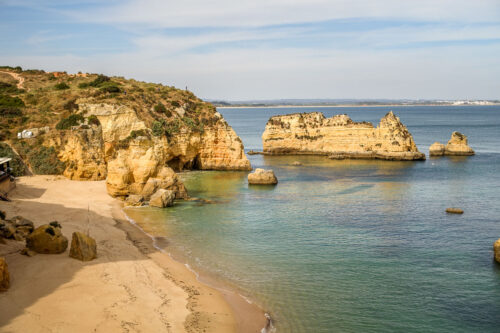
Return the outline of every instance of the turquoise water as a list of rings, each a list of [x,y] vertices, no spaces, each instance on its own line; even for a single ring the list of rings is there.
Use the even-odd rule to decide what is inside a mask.
[[[477,155],[469,158],[435,158],[422,162],[359,161],[335,161],[313,156],[249,156],[253,167],[273,168],[279,180],[277,187],[248,187],[245,172],[189,172],[182,175],[191,196],[214,200],[212,204],[184,202],[171,209],[131,209],[126,212],[153,235],[168,237],[168,250],[180,254],[196,269],[207,271],[235,285],[243,295],[247,295],[271,313],[278,332],[498,332],[500,328],[500,267],[493,262],[492,244],[500,235],[500,107],[379,107],[375,108],[319,108],[326,116],[345,112],[355,120],[367,120],[376,123],[391,108],[408,127],[421,151],[426,152],[429,145],[435,141],[446,142],[454,129],[466,134]],[[261,149],[260,136],[270,115],[318,110],[301,108],[257,109],[219,109],[242,139],[246,149]],[[443,211],[452,205],[465,209],[464,215],[448,215]],[[299,168],[289,165],[297,160],[303,163]]]

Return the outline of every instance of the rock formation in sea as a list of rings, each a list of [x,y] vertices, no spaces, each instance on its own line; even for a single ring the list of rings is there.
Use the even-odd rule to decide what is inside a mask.
[[[429,155],[432,156],[443,156],[445,152],[445,145],[442,144],[438,142],[434,142],[429,148]]]
[[[274,185],[278,183],[278,182],[277,178],[272,170],[267,170],[259,168],[258,168],[253,172],[249,174],[248,175],[248,183],[252,185]]]
[[[63,74],[55,79],[52,74],[41,71],[28,71],[20,74],[25,78],[24,90],[15,91],[15,97],[19,107],[18,113],[23,116],[37,137],[13,137],[24,128],[23,122],[13,119],[7,126],[12,137],[12,144],[34,174],[62,174],[72,180],[105,180],[109,195],[125,199],[128,195],[140,195],[144,199],[134,198],[140,201],[148,202],[152,194],[161,189],[174,191],[176,198],[187,198],[187,192],[176,172],[187,169],[214,170],[252,170],[249,161],[245,155],[242,141],[212,105],[201,100],[188,91],[161,85],[98,75],[89,75],[85,77],[70,77]],[[67,88],[60,91],[53,87],[57,82],[66,84]]]
[[[494,248],[493,246],[494,252],[494,257],[496,261],[496,262],[500,263],[500,239],[498,239],[494,244]]]
[[[419,152],[409,131],[391,111],[384,116],[377,127],[368,122],[354,122],[346,115],[337,115],[327,119],[321,112],[302,113],[274,116],[269,119],[262,137],[264,153],[277,155],[286,154],[308,154],[327,155],[334,159],[357,158],[396,160],[425,160],[425,154]]]
[[[449,141],[446,146],[438,142],[433,143],[429,148],[429,156],[470,156],[475,154],[474,150],[468,145],[468,141],[467,136],[459,132],[453,132]]]
[[[469,156],[475,154],[474,150],[468,145],[468,140],[466,136],[458,132],[453,132],[450,139],[447,144],[445,148],[445,155],[452,156]]]

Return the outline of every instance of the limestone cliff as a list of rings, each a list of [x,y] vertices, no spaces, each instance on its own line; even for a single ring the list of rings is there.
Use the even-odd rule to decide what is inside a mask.
[[[36,166],[34,173],[47,174],[63,174],[70,179],[81,180],[106,180],[108,192],[114,196],[142,195],[146,201],[154,192],[161,189],[174,191],[176,198],[185,198],[187,194],[183,184],[175,172],[186,169],[217,170],[250,170],[251,166],[245,155],[242,142],[233,130],[211,104],[202,101],[189,91],[154,83],[141,82],[131,79],[93,74],[82,76],[55,75],[41,71],[24,71],[25,89],[21,90],[9,86],[12,96],[9,100],[17,105],[15,121],[9,121],[9,129],[3,136],[10,136],[13,144],[30,166]],[[45,129],[37,135],[22,136],[18,139],[17,133],[27,128],[43,128]]]
[[[396,160],[425,160],[425,155],[418,150],[409,131],[391,111],[383,117],[377,128],[367,122],[354,122],[346,115],[337,115],[326,119],[323,114],[318,112],[273,116],[269,120],[262,136],[264,153],[269,154],[311,154],[328,155],[332,158],[366,158]]]

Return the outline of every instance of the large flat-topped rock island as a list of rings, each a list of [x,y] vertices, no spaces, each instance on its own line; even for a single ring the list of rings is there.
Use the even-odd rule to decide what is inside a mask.
[[[264,154],[274,155],[301,154],[327,155],[332,159],[357,158],[395,160],[425,160],[425,154],[419,152],[409,131],[391,111],[384,116],[377,127],[368,122],[354,122],[348,115],[337,115],[326,119],[322,112],[300,113],[274,116],[269,119],[262,137]]]

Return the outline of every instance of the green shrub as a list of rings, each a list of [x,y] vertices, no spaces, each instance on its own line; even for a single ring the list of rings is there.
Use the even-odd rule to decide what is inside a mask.
[[[54,175],[62,174],[65,168],[65,163],[61,161],[57,158],[57,153],[54,147],[47,147],[39,145],[29,151],[28,156],[27,154],[28,161],[32,169],[35,174]]]
[[[17,177],[18,176],[23,176],[25,173],[25,168],[24,164],[22,160],[18,155],[14,153],[10,146],[4,143],[0,143],[0,156],[4,157],[8,157],[12,158],[11,163],[10,161],[10,166],[12,170],[12,174]]]
[[[13,107],[0,107],[0,116],[5,117],[11,118],[14,117],[18,117],[22,116],[22,112],[20,109]]]
[[[98,77],[91,82],[90,81],[89,86],[96,87],[100,86],[101,85],[106,82],[110,81],[110,78],[107,76],[100,74]]]
[[[77,126],[78,125],[84,121],[84,117],[80,114],[73,114],[68,117],[60,120],[56,126],[56,129],[60,130],[64,130],[69,129],[73,126]]]
[[[152,134],[155,136],[162,136],[165,132],[164,128],[163,123],[158,121],[154,121],[152,125]]]
[[[158,103],[158,104],[154,106],[154,111],[158,113],[165,113],[167,110],[165,106],[161,103]]]
[[[65,90],[70,88],[70,86],[64,82],[62,82],[57,84],[53,87],[57,90]]]
[[[166,124],[165,124],[164,128],[165,134],[169,137],[170,137],[179,132],[181,127],[181,123],[180,123],[179,119],[176,119],[172,121]]]
[[[113,82],[107,82],[100,85],[100,90],[104,92],[113,93],[117,93],[121,91],[117,84]]]
[[[24,107],[25,105],[23,101],[18,97],[13,97],[6,95],[0,95],[0,107]]]
[[[96,125],[99,126],[100,124],[100,122],[96,115],[92,115],[87,118],[88,120],[88,124],[92,125]]]
[[[83,89],[89,87],[89,83],[85,82],[84,83],[80,83],[78,86],[78,88]]]
[[[180,106],[180,103],[177,101],[171,101],[170,103],[173,107],[177,107],[176,108]]]
[[[25,91],[21,89],[18,89],[15,85],[4,82],[0,82],[0,94],[4,93],[8,94],[12,94],[21,93]]]
[[[5,220],[6,216],[6,213],[5,212],[0,210],[0,218],[1,220]]]
[[[135,139],[140,136],[144,136],[149,137],[148,133],[143,129],[139,129],[141,130],[132,130],[128,138]]]

